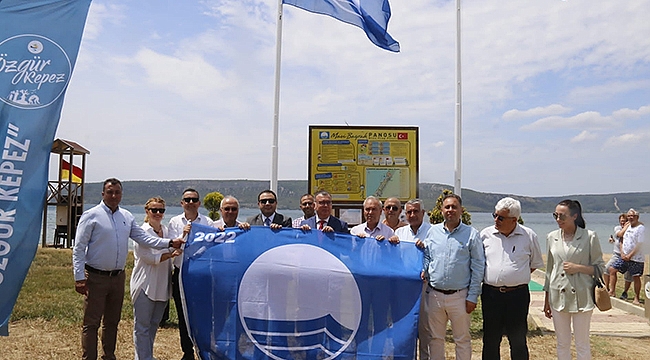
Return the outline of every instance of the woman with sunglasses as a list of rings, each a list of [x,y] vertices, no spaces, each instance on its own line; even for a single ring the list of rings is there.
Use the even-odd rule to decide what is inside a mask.
[[[177,249],[171,252],[167,249],[158,250],[135,243],[134,248],[135,263],[132,274],[130,285],[130,292],[133,304],[134,322],[134,330],[135,360],[152,360],[154,339],[168,300],[171,296],[171,275],[172,269],[171,258],[180,255],[181,250]],[[147,233],[160,237],[168,236],[167,227],[161,223],[165,210],[165,201],[159,197],[149,198],[144,207],[146,214],[142,227]]]
[[[571,359],[571,331],[572,327],[575,340],[575,346],[578,360],[591,359],[589,336],[590,324],[592,313],[595,306],[592,295],[594,267],[598,267],[604,273],[604,265],[600,244],[596,233],[590,230],[585,229],[585,224],[580,203],[574,200],[563,200],[556,207],[553,215],[560,229],[548,233],[547,244],[548,250],[546,271],[544,312],[546,317],[553,319],[557,342],[557,356],[560,360]]]

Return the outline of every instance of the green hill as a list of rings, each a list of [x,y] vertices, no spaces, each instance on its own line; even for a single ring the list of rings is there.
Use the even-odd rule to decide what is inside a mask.
[[[145,203],[147,199],[153,196],[162,196],[169,204],[180,203],[181,192],[186,188],[191,187],[199,191],[202,197],[209,192],[218,191],[225,195],[234,195],[240,202],[242,207],[256,207],[258,193],[268,188],[270,182],[258,180],[180,180],[176,181],[123,181],[124,188],[123,205],[140,205]],[[580,200],[585,212],[618,212],[614,206],[614,197],[623,211],[632,207],[643,212],[650,212],[650,192],[626,193],[591,195],[573,195],[553,197],[533,197],[510,194],[484,193],[469,189],[463,189],[462,193],[464,206],[471,212],[492,212],[495,203],[504,196],[511,196],[521,201],[523,210],[528,213],[541,212],[551,212],[559,201],[568,198]],[[278,183],[279,208],[284,209],[293,208],[297,209],[300,196],[307,191],[307,180],[285,180]],[[431,209],[443,189],[452,189],[451,186],[433,183],[420,183],[419,188],[419,196],[424,202],[427,209]],[[101,199],[102,183],[87,183],[85,190],[87,204],[97,204]]]

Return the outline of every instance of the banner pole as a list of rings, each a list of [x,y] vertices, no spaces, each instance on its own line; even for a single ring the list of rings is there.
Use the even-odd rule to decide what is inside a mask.
[[[280,88],[281,56],[282,34],[282,25],[283,5],[282,0],[278,0],[277,22],[276,37],[276,56],[275,79],[274,109],[273,124],[272,156],[271,169],[270,189],[277,192],[278,184],[278,149],[279,127]]]
[[[456,6],[457,10],[456,19],[457,30],[456,45],[456,94],[455,117],[455,154],[454,177],[454,193],[460,196],[461,194],[461,180],[462,158],[462,109],[461,64],[461,0],[456,0]]]

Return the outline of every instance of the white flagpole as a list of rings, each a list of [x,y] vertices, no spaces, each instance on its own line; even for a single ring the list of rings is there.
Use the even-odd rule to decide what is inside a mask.
[[[274,111],[273,124],[272,156],[271,169],[270,189],[277,193],[278,185],[278,153],[279,123],[280,88],[281,53],[282,37],[282,25],[283,5],[282,0],[278,0],[277,20],[276,39],[276,56],[275,79]]]
[[[456,95],[455,118],[455,154],[454,177],[454,193],[460,196],[461,194],[461,174],[462,152],[462,102],[461,79],[461,0],[456,0],[457,13],[456,20],[457,28],[456,51]]]

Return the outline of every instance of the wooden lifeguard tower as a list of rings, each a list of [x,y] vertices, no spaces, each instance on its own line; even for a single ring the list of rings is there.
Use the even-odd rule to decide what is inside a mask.
[[[49,246],[67,248],[73,247],[78,222],[83,212],[84,196],[84,187],[86,156],[91,152],[75,142],[61,139],[56,139],[53,143],[51,153],[59,154],[58,181],[48,181],[48,189],[44,206],[43,219],[42,247]],[[56,206],[56,225],[52,245],[47,245],[47,216],[48,206]],[[81,167],[74,166],[77,155],[81,157]]]

